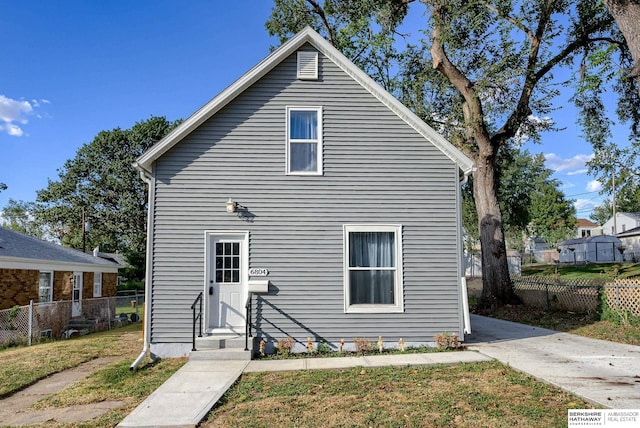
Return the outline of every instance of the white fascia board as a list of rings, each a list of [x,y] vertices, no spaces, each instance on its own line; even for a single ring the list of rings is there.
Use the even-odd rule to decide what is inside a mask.
[[[312,43],[312,33],[318,34],[308,27],[286,42],[211,100],[138,158],[133,166],[140,170],[151,170],[151,164],[157,159],[225,106],[237,96],[256,82],[295,51],[306,42]]]
[[[470,159],[389,93],[310,27],[307,27],[286,42],[196,112],[171,132],[163,139],[138,158],[134,166],[140,170],[150,170],[153,162],[226,105],[238,95],[256,82],[305,43],[309,43],[330,59],[357,82],[426,139],[432,143],[454,162],[458,165],[466,176],[474,170],[474,162]]]
[[[312,36],[313,40],[312,44],[375,97],[403,120],[426,139],[431,142],[456,164],[463,172],[466,176],[474,170],[474,162],[405,106],[392,95],[378,84],[369,76],[323,38],[315,33],[316,37]]]
[[[0,269],[16,269],[27,270],[50,271],[76,271],[91,272],[114,273],[118,273],[118,268],[121,266],[112,266],[95,264],[71,263],[47,260],[30,259],[14,257],[0,257]]]

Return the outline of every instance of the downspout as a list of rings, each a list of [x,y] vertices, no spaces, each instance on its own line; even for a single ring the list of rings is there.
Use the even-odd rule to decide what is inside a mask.
[[[130,366],[130,370],[135,370],[150,350],[150,342],[151,324],[150,315],[152,272],[152,225],[154,209],[153,200],[154,200],[155,188],[151,172],[144,168],[136,162],[132,165],[139,170],[141,179],[148,185],[148,205],[146,251],[145,282],[145,300],[143,318],[144,327],[143,334],[143,348],[140,354]]]
[[[460,250],[458,253],[458,260],[460,284],[460,294],[462,302],[463,318],[463,334],[471,334],[471,328],[467,287],[464,262],[464,242],[462,234],[462,200],[461,187],[467,183],[469,175],[473,172],[473,169],[463,172],[463,176],[460,178],[460,182],[457,188],[456,208],[458,213],[457,219],[458,225],[458,241]]]

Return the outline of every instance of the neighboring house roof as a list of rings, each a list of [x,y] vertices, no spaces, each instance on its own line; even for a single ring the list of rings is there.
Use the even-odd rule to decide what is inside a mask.
[[[640,227],[637,227],[617,234],[616,237],[628,237],[633,236],[640,235]]]
[[[563,246],[570,245],[583,244],[593,242],[621,242],[616,237],[609,235],[596,235],[598,236],[593,236],[581,238],[577,238],[563,241],[558,245]]]
[[[584,228],[592,228],[599,227],[599,225],[589,220],[580,218],[581,219],[577,219],[577,221],[576,225],[579,229],[581,227]]]
[[[76,250],[38,239],[24,234],[0,227],[0,268],[30,269],[51,270],[64,267],[70,269],[83,269],[115,272],[121,266],[117,263]]]
[[[625,215],[638,221],[640,221],[640,212],[622,212],[618,213],[621,215]]]
[[[115,252],[117,253],[100,252],[97,246],[93,251],[93,255],[106,260],[111,261],[120,265],[120,267],[130,267],[129,263],[126,261],[125,256],[121,253]]]
[[[309,26],[300,32],[269,55],[239,79],[206,104],[138,158],[134,165],[139,170],[150,171],[152,163],[224,107],[231,101],[249,87],[259,80],[281,62],[296,51],[307,42],[328,58],[425,138],[433,144],[458,165],[461,171],[466,174],[471,173],[474,167],[473,162],[469,158],[384,89],[321,36]]]

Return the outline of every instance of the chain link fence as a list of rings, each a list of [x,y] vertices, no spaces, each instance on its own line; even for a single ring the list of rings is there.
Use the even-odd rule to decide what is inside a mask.
[[[130,292],[111,297],[88,299],[82,300],[80,304],[69,301],[58,301],[47,303],[35,303],[25,306],[16,306],[10,309],[0,310],[0,347],[37,343],[42,340],[59,339],[92,332],[106,330],[132,322],[138,322],[142,320],[144,301],[144,292]],[[74,307],[81,315],[74,317]]]
[[[561,279],[555,276],[528,276],[512,278],[515,292],[525,305],[551,310],[562,310],[591,313],[601,310],[604,301],[610,309],[626,312],[640,317],[640,281],[624,279],[609,280],[599,279]]]

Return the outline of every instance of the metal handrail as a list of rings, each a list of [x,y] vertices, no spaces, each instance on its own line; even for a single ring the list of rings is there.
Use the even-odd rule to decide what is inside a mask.
[[[200,292],[196,298],[191,306],[191,310],[193,311],[193,318],[192,341],[192,351],[196,351],[196,345],[195,347],[196,339],[196,321],[200,320],[199,321],[199,332],[198,337],[202,337],[202,308],[203,292]],[[196,305],[199,303],[198,313],[196,315]]]
[[[249,351],[248,344],[248,339],[251,335],[252,338],[252,331],[251,327],[252,321],[252,294],[253,293],[249,292],[245,304],[245,321],[246,319],[245,327],[245,351]]]

